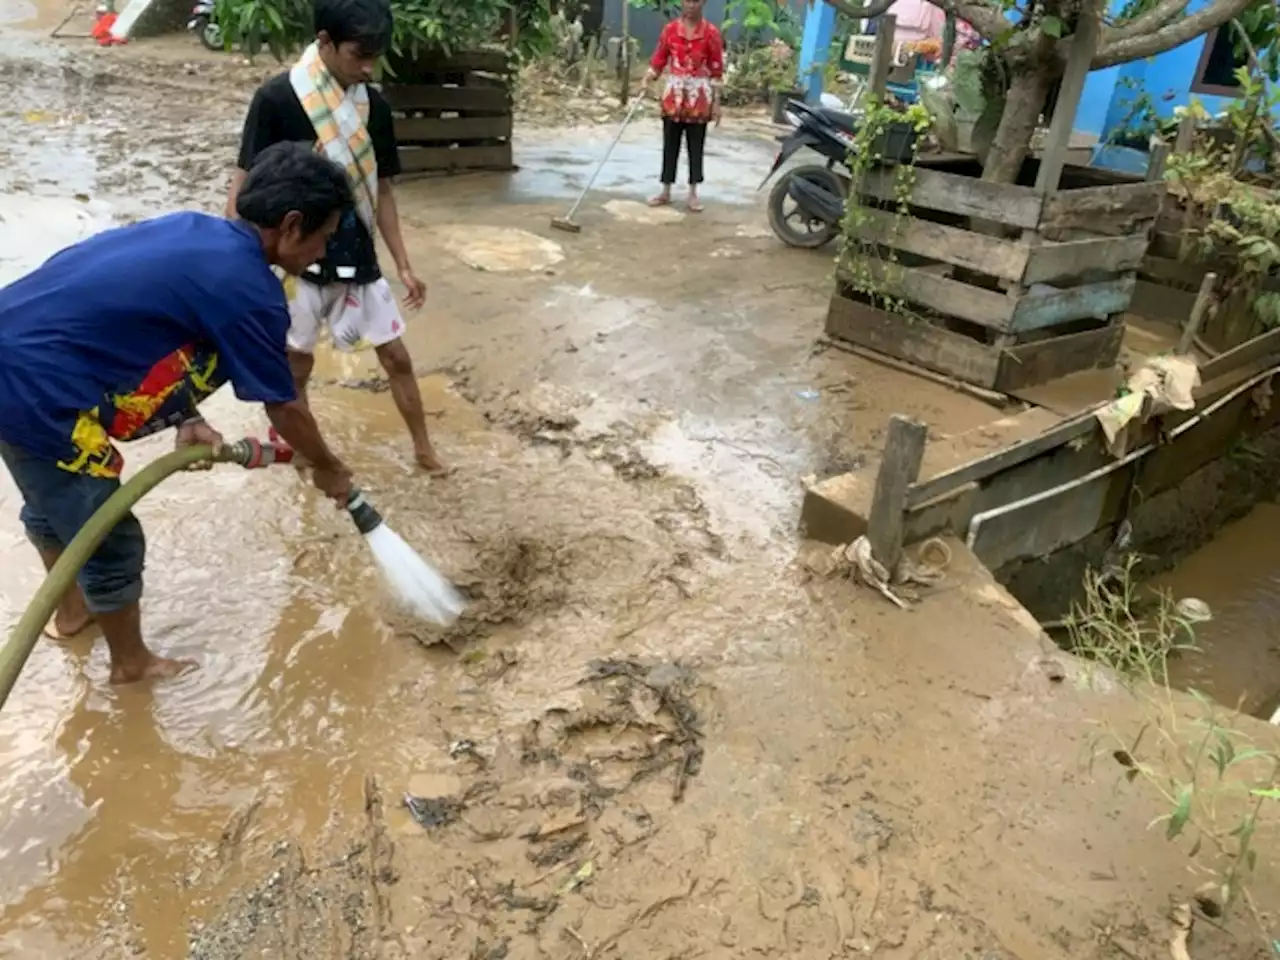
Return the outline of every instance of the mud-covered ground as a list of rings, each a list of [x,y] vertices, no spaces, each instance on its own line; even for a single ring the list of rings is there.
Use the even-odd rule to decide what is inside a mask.
[[[375,958],[984,958],[1170,957],[1170,909],[1199,885],[1182,849],[1146,827],[1163,809],[1090,761],[1100,724],[1137,730],[1142,714],[1123,694],[1088,691],[983,574],[958,561],[917,610],[903,614],[849,582],[812,575],[795,531],[804,477],[857,469],[895,411],[925,419],[936,437],[977,427],[998,413],[973,399],[825,347],[819,340],[831,264],[825,255],[785,250],[770,238],[755,187],[772,153],[754,118],[741,117],[715,135],[703,216],[643,208],[656,162],[655,123],[643,119],[627,136],[573,237],[550,230],[613,132],[593,119],[574,129],[528,125],[518,137],[519,173],[408,181],[398,191],[410,249],[432,292],[409,332],[439,448],[459,469],[443,482],[414,474],[393,408],[368,360],[323,359],[315,399],[323,424],[391,523],[461,585],[474,601],[466,618],[443,636],[387,615],[358,542],[291,473],[181,477],[139,508],[152,542],[145,625],[160,646],[201,659],[201,671],[155,692],[107,690],[101,650],[43,645],[0,722],[0,826],[0,957]],[[110,50],[42,44],[11,29],[0,43],[5,163],[0,175],[7,230],[30,229],[32,258],[80,203],[94,225],[180,207],[218,208],[252,82],[272,68],[204,54],[177,39]],[[15,525],[13,490],[0,485],[0,622],[11,624],[40,577]],[[1245,920],[1196,926],[1195,957],[1265,957]],[[209,416],[229,434],[262,430],[258,412],[220,395]],[[1261,864],[1259,902],[1280,903],[1273,865]],[[131,454],[145,462],[162,439]]]

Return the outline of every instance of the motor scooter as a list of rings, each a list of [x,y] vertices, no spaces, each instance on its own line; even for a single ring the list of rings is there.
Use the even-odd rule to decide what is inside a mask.
[[[220,27],[217,22],[214,0],[197,0],[191,11],[191,17],[187,24],[188,31],[197,35],[203,46],[210,50],[219,51],[225,50]]]

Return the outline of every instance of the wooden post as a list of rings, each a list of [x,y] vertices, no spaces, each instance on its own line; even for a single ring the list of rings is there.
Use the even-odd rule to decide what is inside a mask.
[[[1170,145],[1165,141],[1161,140],[1150,150],[1148,166],[1145,179],[1150,182],[1158,181],[1164,179],[1164,173],[1171,150]]]
[[[1217,275],[1212,272],[1207,272],[1204,276],[1190,316],[1183,329],[1176,350],[1177,354],[1184,355],[1189,353],[1214,297]]]
[[[954,56],[957,37],[957,18],[955,12],[947,12],[945,15],[941,51],[939,62],[939,70],[944,71],[949,67]]]
[[[1179,122],[1173,145],[1173,153],[1178,154],[1190,152],[1193,146],[1196,124],[1195,118],[1188,113]]]
[[[904,517],[908,487],[918,479],[927,436],[927,427],[922,423],[900,415],[894,415],[891,420],[874,492],[867,532],[873,557],[885,567],[892,579],[902,558]]]
[[[1086,79],[1099,42],[1100,22],[1095,4],[1089,3],[1082,11],[1071,41],[1063,76],[1041,159],[1035,187],[1036,191],[1046,196],[1057,190],[1069,145],[1078,106]]]
[[[877,19],[876,28],[875,47],[868,78],[868,90],[883,102],[887,89],[888,75],[892,67],[894,58],[894,44],[896,28],[896,15],[884,14]]]
[[[619,61],[622,73],[620,100],[622,105],[626,106],[630,100],[631,77],[629,18],[630,0],[623,0],[621,14],[621,48],[619,52]]]

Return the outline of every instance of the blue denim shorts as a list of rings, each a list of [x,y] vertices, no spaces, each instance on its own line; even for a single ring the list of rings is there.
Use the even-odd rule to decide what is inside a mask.
[[[41,550],[59,551],[65,548],[94,513],[121,486],[118,479],[101,478],[63,470],[56,462],[38,457],[0,441],[0,455],[15,481],[24,501],[20,514],[28,538]],[[137,602],[142,596],[146,538],[139,522],[131,512],[108,535],[81,571],[78,580],[90,613],[110,613]]]

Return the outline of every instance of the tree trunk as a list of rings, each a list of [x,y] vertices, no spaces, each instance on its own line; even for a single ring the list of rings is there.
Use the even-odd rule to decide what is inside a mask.
[[[1038,126],[1040,116],[1055,78],[1048,65],[1029,64],[1012,73],[1015,78],[1007,93],[1003,114],[984,166],[982,180],[995,183],[1010,184],[1015,182],[1030,151],[1031,143]]]

